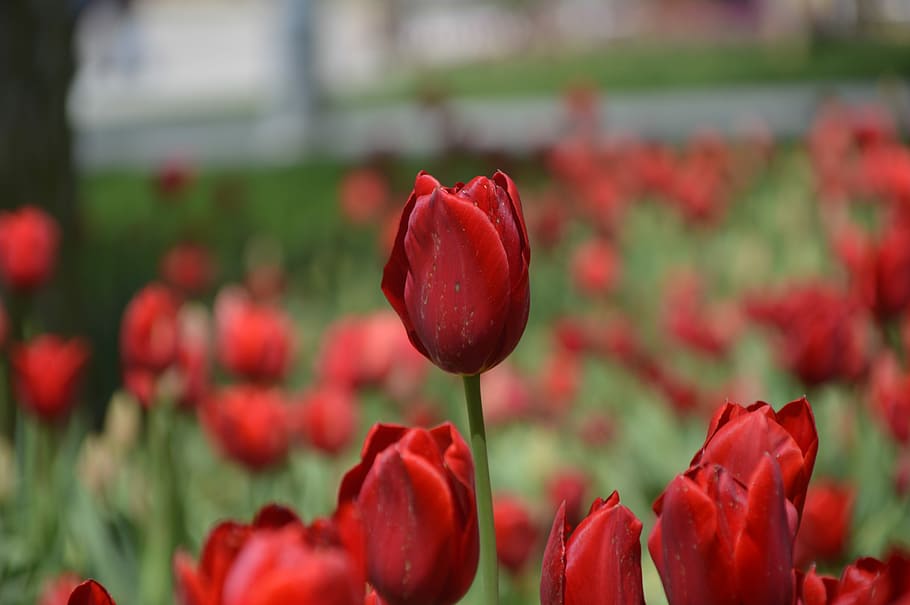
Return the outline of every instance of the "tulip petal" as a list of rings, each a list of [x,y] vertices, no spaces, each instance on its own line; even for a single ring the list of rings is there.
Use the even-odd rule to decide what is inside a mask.
[[[540,590],[540,599],[541,605],[565,605],[566,540],[566,536],[569,532],[565,511],[566,505],[563,500],[556,514],[545,549],[542,564],[542,572]]]
[[[594,503],[598,508],[590,513],[571,534],[566,547],[567,555],[565,587],[565,600],[570,604],[598,603],[604,605],[643,605],[644,601],[641,568],[641,554],[640,537],[642,524],[629,509],[619,504],[616,492],[607,501]]]
[[[793,600],[792,571],[792,557],[793,543],[788,521],[785,495],[779,466],[772,456],[766,453],[759,462],[748,486],[748,501],[744,528],[735,547],[734,556],[738,589],[743,605],[789,605]]]
[[[389,448],[376,457],[374,464],[361,489],[358,502],[367,536],[367,562],[369,579],[381,595],[393,594],[399,597],[395,602],[401,605],[431,603],[437,598],[453,565],[460,563],[452,559],[454,526],[453,507],[445,477],[436,465],[406,451],[401,452],[396,448]]]
[[[347,472],[340,484],[338,502],[342,503],[356,499],[365,478],[378,454],[397,442],[408,430],[405,426],[379,423],[373,426],[365,439],[361,454],[361,463]]]
[[[411,214],[404,244],[408,267],[404,296],[407,313],[413,325],[412,341],[416,340],[424,345],[432,361],[441,368],[454,373],[473,374],[487,369],[490,354],[498,349],[510,308],[510,292],[508,259],[499,235],[485,212],[458,196],[436,189],[429,197],[419,199]]]
[[[71,594],[68,601],[68,605],[115,605],[114,601],[104,587],[99,583],[94,580],[87,580],[75,588]]]

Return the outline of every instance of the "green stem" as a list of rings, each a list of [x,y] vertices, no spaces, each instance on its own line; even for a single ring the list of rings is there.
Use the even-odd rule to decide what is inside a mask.
[[[480,382],[480,375],[463,376],[464,388],[470,428],[472,447],[475,465],[475,484],[480,542],[480,558],[479,563],[481,572],[483,600],[486,605],[497,605],[499,600],[498,595],[498,566],[493,515],[492,495],[482,405]]]

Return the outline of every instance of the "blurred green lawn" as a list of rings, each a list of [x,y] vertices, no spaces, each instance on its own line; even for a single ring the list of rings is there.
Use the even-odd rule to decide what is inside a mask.
[[[641,42],[618,42],[599,50],[549,52],[533,51],[517,56],[455,66],[428,69],[388,76],[378,86],[336,98],[345,106],[407,100],[427,90],[456,96],[493,97],[528,94],[562,93],[570,85],[582,83],[607,91],[652,90],[675,87],[721,86],[743,84],[905,77],[910,73],[910,43],[857,40],[824,40],[813,43],[801,41],[766,43],[748,42],[713,44]]]

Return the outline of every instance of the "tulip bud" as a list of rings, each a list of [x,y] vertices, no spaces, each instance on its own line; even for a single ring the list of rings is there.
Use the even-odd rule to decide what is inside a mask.
[[[114,601],[104,587],[99,583],[94,580],[87,580],[74,589],[69,598],[68,605],[116,605]]]
[[[744,484],[723,467],[713,464],[698,466],[675,478],[654,504],[658,519],[648,541],[648,548],[658,570],[670,605],[738,604],[747,605],[790,605],[793,599],[792,560],[793,539],[789,521],[790,515],[780,468],[771,454],[763,453]]]
[[[566,509],[564,503],[557,512],[544,553],[540,593],[541,605],[644,605],[641,565],[640,537],[642,524],[629,509],[619,503],[619,493],[614,492],[605,500],[598,498],[592,505],[589,513],[573,531],[566,521]]]
[[[475,503],[473,462],[468,447],[453,425],[447,423],[430,430],[379,424],[373,427],[366,439],[359,464],[345,475],[339,493],[339,507],[347,503],[354,503],[363,522],[366,556],[367,578],[388,605],[450,605],[457,602],[468,590],[476,573],[479,550],[479,541]]]
[[[853,488],[849,485],[841,485],[831,482],[822,482],[809,487],[807,494],[802,520],[796,540],[794,554],[794,565],[802,568],[814,561],[836,562],[843,554],[850,536],[850,525],[855,495]]]
[[[42,210],[33,206],[25,206],[13,212],[0,212],[0,274],[5,282],[15,290],[24,291],[31,291],[41,286],[49,279],[54,267],[59,239],[59,229],[53,218]]]
[[[166,287],[156,284],[145,286],[132,300],[124,312],[121,328],[120,339],[121,354],[126,368],[139,368],[154,373],[159,373],[168,368],[176,359],[179,333],[177,320],[178,304],[171,292]]]
[[[43,335],[26,344],[14,347],[11,360],[15,375],[16,390],[20,401],[24,407],[47,423],[60,420],[67,416],[73,404],[79,382],[89,354],[86,346],[80,339],[65,340],[53,335]]]
[[[504,495],[500,495],[494,499],[494,521],[496,538],[497,554],[500,563],[508,570],[514,574],[520,573],[524,568],[529,558],[533,554],[538,532],[525,503],[517,497]]]
[[[383,292],[401,319],[415,348],[443,370],[464,375],[478,374],[497,365],[515,348],[527,323],[530,301],[528,274],[530,249],[518,191],[509,177],[499,171],[491,178],[477,177],[467,183],[444,189],[433,176],[420,172],[403,212],[391,256],[385,267],[382,283]]]
[[[734,478],[745,484],[762,461],[766,453],[771,454],[779,465],[786,498],[795,508],[796,512],[801,514],[809,481],[813,470],[818,447],[818,439],[813,412],[809,403],[804,397],[788,404],[776,413],[768,403],[757,402],[747,407],[734,403],[728,403],[718,409],[711,422],[705,443],[692,459],[690,466],[694,467],[700,464],[717,464],[724,467]]]

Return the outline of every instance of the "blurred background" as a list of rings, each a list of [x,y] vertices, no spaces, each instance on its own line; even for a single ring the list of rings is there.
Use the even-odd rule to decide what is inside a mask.
[[[356,462],[363,436],[374,421],[430,424],[450,418],[466,432],[459,384],[415,357],[378,287],[400,213],[420,169],[447,185],[504,169],[520,188],[533,247],[531,318],[523,340],[510,360],[485,377],[494,489],[519,497],[534,525],[526,563],[503,580],[505,603],[535,602],[542,547],[559,501],[570,498],[579,511],[615,489],[650,531],[652,502],[701,445],[710,413],[725,401],[785,403],[806,394],[815,409],[821,441],[816,477],[847,490],[836,506],[819,505],[817,536],[842,528],[834,547],[805,546],[803,559],[834,575],[859,555],[879,556],[910,539],[910,375],[906,366],[910,332],[910,150],[910,1],[896,0],[1,0],[0,5],[0,205],[7,211],[34,204],[59,225],[59,247],[48,283],[27,293],[4,280],[4,397],[14,411],[0,429],[0,603],[33,603],[62,573],[99,577],[121,603],[170,603],[170,560],[176,548],[197,556],[212,524],[226,517],[248,520],[268,500],[290,503],[307,520],[333,511],[339,477]],[[170,365],[184,381],[204,367],[199,386],[174,419],[155,411],[147,387],[131,382],[123,313],[145,286],[165,282],[202,342],[197,366]],[[277,389],[290,416],[284,445],[260,466],[236,452],[246,433],[212,419],[226,391],[251,381],[231,360],[231,350],[261,343],[280,349],[281,370],[253,386]],[[76,410],[42,431],[23,406],[12,350],[46,332],[81,338],[91,356],[73,381]],[[31,440],[57,443],[52,476],[36,479]],[[159,477],[155,426],[165,426],[175,476]],[[643,562],[647,602],[663,603],[658,573],[645,553]],[[225,310],[239,294],[269,319],[240,321]],[[356,405],[313,403],[312,392],[328,385],[341,388]],[[169,484],[181,504],[163,520],[151,512]],[[36,501],[64,502],[57,511],[35,513]],[[164,371],[153,384],[167,392],[174,377]]]

